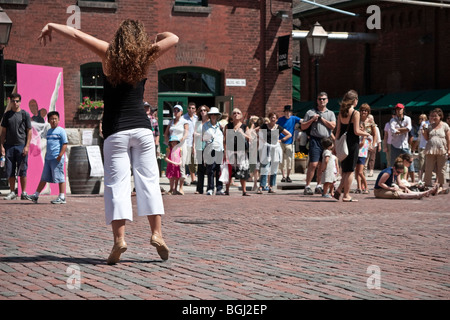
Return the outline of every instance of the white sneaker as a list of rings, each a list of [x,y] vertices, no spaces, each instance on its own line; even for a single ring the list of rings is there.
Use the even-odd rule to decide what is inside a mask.
[[[213,193],[213,190],[208,190],[206,194],[206,195],[210,195],[208,196],[213,195],[214,191]]]
[[[225,195],[225,194],[224,190],[220,190],[216,192],[216,195]]]
[[[13,200],[17,198],[17,196],[14,191],[11,191],[8,195],[3,198],[5,200]]]
[[[60,198],[58,195],[57,199],[51,201],[52,204],[65,204],[66,202],[65,198]]]
[[[29,195],[30,200],[34,203],[37,203],[39,198],[39,197],[33,194],[31,195]]]

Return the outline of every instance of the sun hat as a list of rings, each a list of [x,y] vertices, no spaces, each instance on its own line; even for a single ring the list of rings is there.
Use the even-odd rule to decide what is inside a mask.
[[[180,142],[180,140],[177,136],[173,135],[171,137],[170,135],[169,142],[175,141],[178,142]]]
[[[218,109],[217,107],[212,107],[208,113],[208,115],[213,115],[215,114],[221,116],[222,114]]]

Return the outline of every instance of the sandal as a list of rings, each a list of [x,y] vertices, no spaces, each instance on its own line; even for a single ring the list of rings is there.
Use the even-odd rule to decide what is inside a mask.
[[[340,194],[341,195],[339,191],[335,191],[333,197],[337,200],[341,199],[340,198]]]
[[[271,188],[270,187],[268,193],[276,193],[276,191],[275,191]]]
[[[342,201],[345,202],[358,202],[358,200],[352,198],[348,199],[344,199],[343,197]]]
[[[249,196],[251,195],[247,194],[247,192],[245,192],[241,195],[245,196]]]
[[[157,252],[163,261],[168,260],[169,256],[169,249],[162,237],[158,234],[153,234],[151,237],[150,244],[156,248]]]
[[[369,190],[364,190],[363,189],[362,194],[369,194]]]
[[[260,187],[257,192],[257,194],[262,194],[263,192],[262,193],[262,188]]]

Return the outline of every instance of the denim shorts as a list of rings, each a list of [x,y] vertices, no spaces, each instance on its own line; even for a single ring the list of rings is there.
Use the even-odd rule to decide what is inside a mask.
[[[322,157],[323,149],[321,142],[322,138],[315,137],[311,136],[309,142],[309,151],[308,155],[309,159],[309,162],[320,162],[322,161]]]
[[[55,159],[50,160],[46,159],[45,160],[44,166],[41,178],[41,181],[44,181],[50,183],[61,183],[65,182],[64,165],[64,158],[62,158],[59,162]]]
[[[17,176],[23,177],[27,177],[28,161],[28,155],[24,157],[22,153],[25,145],[11,146],[13,145],[5,145],[5,161],[6,177],[8,178],[15,177],[17,172]]]
[[[365,165],[365,164],[367,157],[358,157],[357,164],[364,165]]]

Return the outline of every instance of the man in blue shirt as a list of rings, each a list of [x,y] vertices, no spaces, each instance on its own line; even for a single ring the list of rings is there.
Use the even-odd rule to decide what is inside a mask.
[[[282,177],[281,182],[292,182],[290,175],[291,170],[293,165],[294,155],[294,147],[293,140],[295,125],[302,120],[298,117],[292,115],[292,109],[291,105],[286,105],[284,108],[284,115],[278,119],[277,123],[291,133],[291,137],[285,141],[282,140],[285,136],[284,134],[280,133],[279,139],[282,141],[281,145],[283,153],[283,156],[281,164],[281,169]]]

